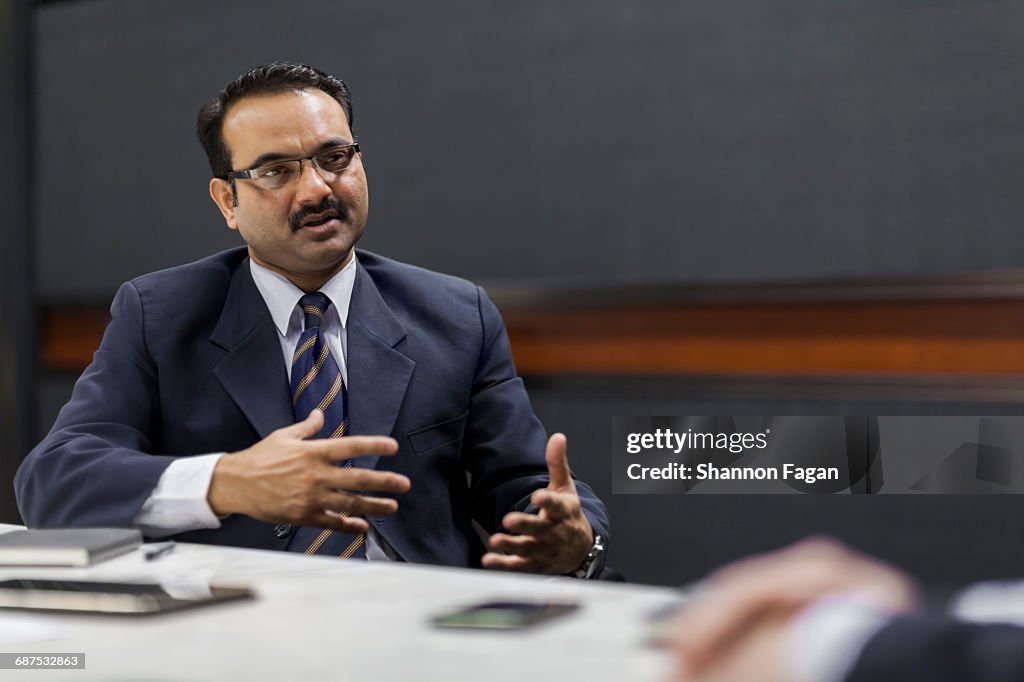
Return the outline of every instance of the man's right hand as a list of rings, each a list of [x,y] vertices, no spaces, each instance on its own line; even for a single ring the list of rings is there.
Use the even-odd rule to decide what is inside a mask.
[[[882,613],[894,615],[912,610],[916,602],[916,590],[911,579],[896,569],[870,557],[859,554],[832,540],[815,538],[769,554],[743,560],[719,570],[708,579],[703,589],[686,607],[678,623],[675,645],[681,665],[680,679],[689,682],[711,682],[743,680],[774,681],[799,679],[794,662],[801,652],[795,650],[790,624],[802,610],[825,598],[840,596],[869,605]]]
[[[393,456],[399,447],[394,439],[381,436],[350,436],[333,439],[308,439],[321,431],[324,413],[315,409],[306,420],[275,431],[248,449],[222,456],[215,467],[207,498],[212,511],[219,516],[240,513],[265,521],[338,530],[357,534],[367,530],[368,523],[357,515],[392,515],[399,505],[394,499],[361,495],[352,491],[366,491],[399,494],[410,490],[410,479],[400,474],[350,467],[337,467],[336,462],[366,455]]]

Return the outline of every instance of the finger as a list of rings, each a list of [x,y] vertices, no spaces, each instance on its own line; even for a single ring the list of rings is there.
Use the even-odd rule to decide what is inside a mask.
[[[694,601],[693,608],[686,611],[679,628],[681,634],[679,644],[691,670],[696,671],[713,662],[718,655],[746,633],[751,626],[768,615],[785,618],[827,592],[851,586],[850,576],[855,557],[833,545],[814,542],[799,544],[774,553],[739,562],[715,573],[709,581],[711,592]]]
[[[747,629],[758,623],[765,614],[772,612],[771,598],[762,598],[754,591],[748,592],[741,588],[734,591],[720,591],[695,599],[693,604],[687,608],[679,622],[677,630],[680,634],[676,643],[690,673],[698,673],[713,662],[722,651],[726,651],[736,641],[742,638]]]
[[[764,598],[771,598],[780,606],[787,605],[800,606],[825,593],[849,591],[876,586],[881,579],[894,572],[873,561],[852,552],[834,541],[814,538],[802,541],[779,551],[742,561],[718,571],[711,578],[711,585],[733,589],[734,585],[741,584],[749,589],[760,584]]]
[[[326,511],[321,511],[311,515],[309,525],[314,527],[333,530],[355,534],[363,533],[367,531],[369,526],[365,519],[349,516],[343,517],[337,514]]]
[[[740,635],[759,614],[786,601],[780,594],[787,589],[793,574],[779,574],[780,553],[761,556],[738,562],[716,572],[706,582],[707,591],[698,595],[683,613],[678,630],[680,634],[678,642],[690,668],[695,671],[707,664],[721,648]]]
[[[494,550],[507,554],[520,556],[537,558],[542,549],[536,538],[529,536],[514,536],[498,533],[491,536],[489,540],[489,547]]]
[[[324,508],[331,512],[346,512],[352,515],[383,516],[393,515],[398,510],[398,502],[392,499],[355,495],[342,492],[333,492],[324,497],[323,504]]]
[[[329,488],[345,490],[367,491],[397,494],[402,494],[408,492],[412,486],[409,478],[401,474],[358,468],[344,468],[332,467],[325,475],[325,483]]]
[[[511,512],[504,517],[502,523],[504,528],[515,533],[534,535],[540,535],[550,531],[555,525],[550,518],[544,518],[535,514],[530,514],[519,512]]]
[[[333,462],[341,461],[365,455],[378,455],[387,456],[395,454],[398,449],[398,444],[393,438],[381,436],[346,436],[334,439],[324,439],[308,441],[309,446],[329,460]]]
[[[579,499],[575,492],[558,493],[547,490],[534,491],[530,501],[536,506],[540,508],[546,517],[554,521],[566,520],[574,516],[580,509]]]
[[[678,680],[709,682],[747,682],[754,680],[790,681],[803,675],[796,674],[790,649],[793,645],[789,617],[776,614],[766,614],[755,622],[749,623],[743,632],[725,646],[712,652],[706,664],[696,669],[688,658],[682,658],[681,674]]]
[[[555,433],[549,439],[546,449],[545,456],[550,478],[548,489],[574,488],[573,482],[567,458],[567,440],[563,433]]]
[[[323,426],[324,416],[322,411],[318,409],[313,409],[307,417],[308,418],[277,430],[275,433],[286,437],[300,439],[307,439],[319,433]]]
[[[483,555],[481,562],[483,567],[487,569],[516,571],[527,572],[532,572],[537,570],[536,562],[525,557],[504,555],[492,552],[489,552]]]

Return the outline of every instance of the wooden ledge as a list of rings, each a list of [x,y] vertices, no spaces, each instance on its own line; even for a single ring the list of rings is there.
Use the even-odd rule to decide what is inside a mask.
[[[1024,375],[1024,273],[1014,271],[951,277],[754,285],[594,287],[491,287],[492,295],[503,311],[519,373],[530,376],[621,375],[850,377]],[[90,362],[110,315],[101,307],[67,306],[46,308],[40,313],[41,367],[54,371],[80,371]]]

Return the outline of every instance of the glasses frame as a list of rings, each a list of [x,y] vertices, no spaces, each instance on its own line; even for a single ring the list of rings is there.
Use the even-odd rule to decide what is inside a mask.
[[[235,184],[235,180],[257,180],[262,179],[256,174],[260,169],[284,163],[299,162],[298,172],[294,176],[295,180],[302,176],[303,163],[308,161],[324,180],[323,173],[327,173],[335,177],[349,168],[352,158],[361,152],[359,141],[355,141],[349,144],[337,145],[313,155],[305,157],[299,157],[275,160],[251,169],[229,171],[225,177],[230,181],[233,195],[233,206],[238,207],[237,191]],[[348,164],[342,169],[338,171],[331,171],[323,168],[317,161],[318,157],[341,149],[352,149],[353,152]],[[276,188],[260,188],[263,189],[280,189],[292,183],[294,179]]]

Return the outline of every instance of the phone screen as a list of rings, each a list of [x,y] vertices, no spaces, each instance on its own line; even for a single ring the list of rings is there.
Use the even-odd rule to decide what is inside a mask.
[[[518,630],[542,623],[574,612],[579,608],[578,604],[569,603],[508,601],[492,601],[471,606],[436,616],[431,620],[434,626],[452,628]]]

